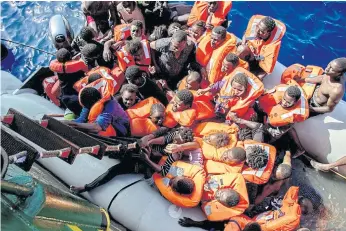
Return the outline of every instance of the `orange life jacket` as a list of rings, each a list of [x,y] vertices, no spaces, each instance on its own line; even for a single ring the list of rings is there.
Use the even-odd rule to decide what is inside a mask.
[[[235,124],[229,125],[224,123],[210,122],[202,122],[204,123],[199,123],[195,126],[192,129],[195,137],[199,137],[203,138],[203,137],[214,133],[221,132],[225,132],[231,136],[235,135],[237,134],[239,130],[237,126]]]
[[[148,118],[132,118],[134,119],[130,119],[130,125],[131,135],[137,137],[142,137],[151,134],[160,128],[159,127],[159,126],[155,124]]]
[[[207,143],[200,138],[196,137],[195,139],[199,144],[201,148],[203,153],[204,159],[208,160],[212,160],[222,162],[222,160],[221,158],[224,152],[236,146],[237,142],[237,134],[233,134],[229,136],[229,144],[223,147],[217,148]]]
[[[245,162],[237,163],[223,163],[219,161],[207,160],[204,163],[204,167],[208,175],[210,174],[215,175],[229,173],[241,173],[244,163]]]
[[[114,41],[116,41],[116,42],[125,40],[131,36],[131,30],[130,32],[131,26],[131,24],[119,24],[121,25],[116,25],[114,28]],[[146,36],[144,35],[143,34],[141,40],[146,39]]]
[[[220,175],[211,175],[207,177],[202,198],[202,209],[206,215],[208,220],[213,221],[221,221],[226,220],[238,215],[242,214],[249,206],[249,202],[247,190],[245,181],[242,175],[238,173],[228,173]],[[239,203],[235,206],[230,208],[223,205],[215,199],[215,194],[217,190],[222,189],[226,189],[231,188],[239,193],[240,199]]]
[[[231,218],[229,222],[225,225],[225,227],[224,231],[242,231],[248,223],[252,222],[251,218],[248,217],[248,216],[241,214],[243,215],[236,216]]]
[[[197,165],[193,165],[182,161],[177,161],[172,164],[168,174],[164,177],[159,173],[154,173],[153,176],[154,181],[157,187],[163,196],[172,203],[178,206],[188,208],[197,206],[202,198],[203,186],[205,182],[206,174],[203,168]],[[178,176],[182,176],[190,178],[194,182],[195,186],[192,195],[183,195],[179,194],[172,190],[172,188],[169,184],[171,179]],[[160,161],[159,165],[163,165],[168,157],[163,157]]]
[[[217,107],[222,107],[216,110],[223,110],[236,113],[238,117],[243,117],[249,108],[255,101],[264,91],[264,87],[262,82],[254,75],[248,71],[241,67],[237,67],[232,73],[224,78],[226,82],[220,90],[219,95],[217,102]],[[247,86],[247,90],[244,97],[242,98],[237,97],[233,97],[233,92],[231,84],[234,76],[240,73],[244,73],[247,77],[248,82]],[[228,119],[228,117],[225,118]]]
[[[52,77],[48,77],[43,80],[43,85],[44,91],[49,98],[55,105],[60,106],[60,100],[57,98],[60,96],[61,92],[60,83],[58,77],[59,76],[50,76]]]
[[[200,120],[207,119],[214,117],[214,107],[211,102],[198,101],[194,101],[192,107],[189,109],[183,111],[177,112],[173,112],[172,107],[172,103],[169,103],[166,108],[166,118],[163,124],[163,125],[167,127],[172,128],[178,125],[179,124],[182,126],[189,127],[196,121]]]
[[[206,67],[209,82],[212,84],[220,80],[215,77],[219,77],[219,70],[221,70],[222,63],[225,57],[231,52],[236,50],[237,39],[232,33],[227,33],[225,41],[216,49],[212,49],[211,44],[211,33],[203,38],[200,42],[197,48],[196,53],[196,59],[199,64]]]
[[[290,66],[282,73],[281,79],[281,83],[286,84],[290,84],[293,79],[297,82],[304,91],[306,96],[308,100],[312,97],[316,86],[316,84],[308,83],[307,84],[304,80],[307,78],[312,78],[321,75],[324,71],[321,67],[309,65],[305,67],[303,65],[299,64],[294,64]]]
[[[209,101],[213,100],[213,96],[211,94],[197,95],[197,91],[195,90],[189,90],[193,93],[194,96],[194,100],[197,101]],[[186,87],[186,81],[187,77],[185,77],[179,82],[178,86],[178,90],[188,89]],[[207,80],[203,79],[200,84],[200,89],[203,89],[208,87],[209,86],[209,82]]]
[[[279,230],[292,231],[296,230],[299,226],[300,222],[301,212],[300,206],[298,203],[298,199],[299,187],[293,186],[289,188],[289,189],[285,195],[282,207],[278,210],[265,212],[256,216],[252,220],[257,222],[261,225],[262,231],[268,231]]]
[[[205,22],[206,22],[209,15],[208,14],[208,2],[204,1],[196,1],[190,13],[187,24],[188,26],[192,26],[196,21],[201,20]],[[214,27],[219,26],[223,23],[227,16],[232,7],[232,1],[218,1],[218,6],[216,11],[213,15],[211,21],[211,23]]]
[[[95,73],[101,75],[103,79],[105,79],[108,83],[108,90],[112,96],[113,95],[116,94],[119,90],[125,79],[124,74],[120,71],[118,67],[115,67],[112,71],[108,68],[99,66],[92,69],[87,73],[86,72],[86,77],[83,78],[78,81],[74,84],[74,89],[78,92],[87,85],[88,85],[88,80],[89,76]],[[119,74],[115,73],[119,72]]]
[[[118,52],[117,50],[116,55],[118,59],[118,64],[120,69],[124,72],[126,71],[127,67],[135,65],[139,66],[140,69],[144,71],[148,72],[148,69],[151,64],[151,60],[150,47],[149,42],[146,40],[141,40],[143,50],[144,54],[144,59],[139,62],[140,61],[135,61],[133,56],[126,51],[124,45]]]
[[[143,100],[134,105],[130,108],[126,110],[126,112],[128,115],[130,119],[139,118],[148,118],[150,115],[151,108],[153,105],[158,103],[161,104],[161,102],[155,98],[154,97],[150,97],[148,98]]]
[[[259,98],[259,104],[262,109],[268,116],[267,121],[271,126],[276,127],[284,126],[290,124],[297,122],[301,122],[305,120],[309,117],[309,105],[306,97],[304,91],[300,88],[298,84],[294,84],[299,87],[302,93],[301,98],[297,101],[295,105],[289,108],[283,108],[279,103],[282,99],[286,90],[290,86],[288,85],[280,84],[273,89],[273,92],[268,93]],[[291,80],[291,84],[296,81]]]
[[[67,73],[65,74],[74,73],[80,71],[88,72],[88,68],[87,66],[81,59],[77,60],[73,60],[62,63],[58,62],[58,60],[54,59],[56,60],[52,60],[49,65],[50,70],[57,73]]]
[[[111,94],[109,90],[108,83],[108,81],[102,78],[101,78],[85,86],[88,87],[93,87],[98,90],[101,94],[102,98],[92,106],[89,112],[88,119],[88,123],[94,123],[99,115],[103,112],[104,108],[104,104],[111,100]],[[116,132],[112,125],[110,124],[106,130],[107,131],[102,131],[98,133],[99,135],[104,136],[116,136]],[[81,96],[80,95],[82,91],[79,92],[79,97]]]
[[[267,183],[269,179],[273,170],[276,156],[276,150],[274,146],[265,143],[261,143],[251,140],[247,140],[243,141],[239,141],[236,145],[243,148],[246,150],[248,147],[256,145],[261,146],[265,150],[268,155],[268,160],[267,165],[260,169],[254,169],[250,167],[245,164],[242,170],[242,174],[247,181],[257,184],[262,184]]]
[[[286,31],[286,25],[279,21],[275,19],[276,25],[269,38],[267,41],[254,39],[248,41],[248,45],[253,52],[259,59],[259,66],[267,73],[271,73],[273,70],[277,60],[281,45],[281,41]],[[266,16],[259,15],[255,15],[251,17],[251,18],[248,24],[245,34],[246,37],[256,37],[256,25]]]

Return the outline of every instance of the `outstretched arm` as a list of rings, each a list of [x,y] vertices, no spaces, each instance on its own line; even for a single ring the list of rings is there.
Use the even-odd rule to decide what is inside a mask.
[[[305,82],[308,83],[317,84],[322,83],[322,82],[324,75],[320,75],[312,78],[305,78]]]
[[[201,221],[195,221],[189,218],[185,217],[184,218],[180,218],[178,222],[181,226],[186,227],[198,227],[207,230],[215,229],[216,230],[224,230],[225,222],[223,221],[211,221],[207,220]]]

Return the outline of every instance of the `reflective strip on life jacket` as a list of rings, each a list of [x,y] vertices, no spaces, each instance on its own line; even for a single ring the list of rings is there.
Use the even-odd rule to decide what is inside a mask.
[[[144,52],[145,58],[148,58],[146,59],[150,58],[150,50],[149,50],[147,41],[143,41],[142,39],[141,44],[142,42],[142,47]]]
[[[284,119],[288,118],[289,117],[293,116],[293,114],[302,115],[304,115],[306,112],[306,108],[305,110],[306,105],[305,98],[305,94],[301,88],[299,86],[299,89],[301,93],[301,97],[300,102],[301,100],[301,104],[300,108],[297,108],[287,113],[281,115],[281,118]]]

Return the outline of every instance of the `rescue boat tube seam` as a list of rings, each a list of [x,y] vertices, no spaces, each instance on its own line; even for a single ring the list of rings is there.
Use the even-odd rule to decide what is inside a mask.
[[[133,185],[139,182],[143,181],[144,178],[140,178],[142,179],[137,180],[121,189],[114,195],[110,202],[108,206],[107,211],[109,211],[111,206],[113,202],[119,194],[119,193]]]

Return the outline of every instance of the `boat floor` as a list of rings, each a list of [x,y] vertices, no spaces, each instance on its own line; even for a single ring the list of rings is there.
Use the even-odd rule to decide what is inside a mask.
[[[35,162],[29,172],[36,180],[41,181],[41,182],[52,186],[58,188],[63,191],[69,193],[69,188],[55,177],[54,175],[40,165],[36,163]],[[130,231],[115,221],[111,219],[111,225],[110,230],[113,231]]]

